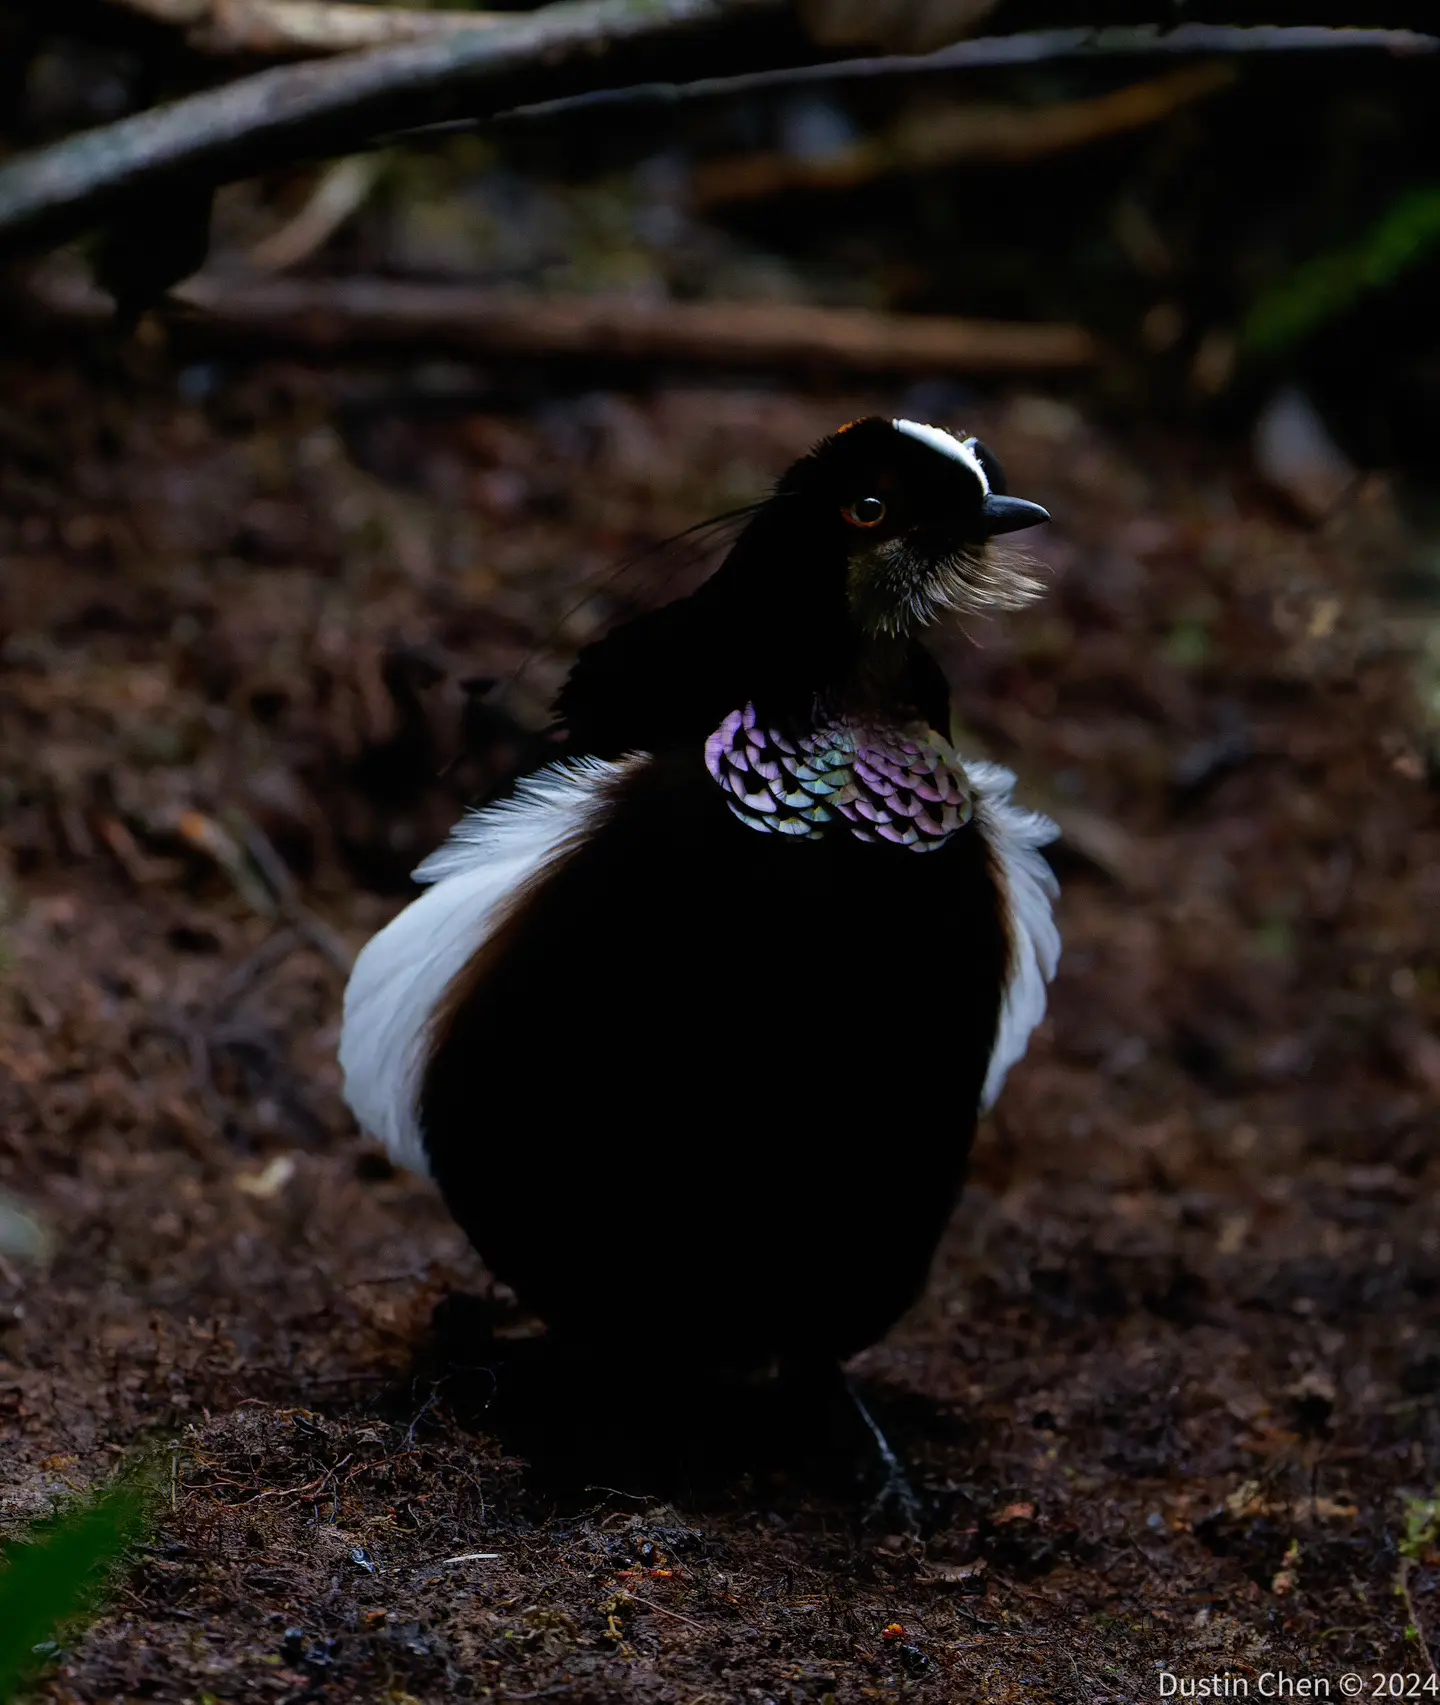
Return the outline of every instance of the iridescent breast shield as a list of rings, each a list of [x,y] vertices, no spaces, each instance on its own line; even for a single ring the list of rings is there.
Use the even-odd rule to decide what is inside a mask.
[[[785,734],[760,724],[752,704],[729,714],[706,742],[705,763],[735,816],[752,829],[809,839],[843,829],[861,841],[887,841],[921,852],[939,849],[972,815],[972,795],[962,764],[950,743],[921,723],[900,726],[841,714],[799,733]]]

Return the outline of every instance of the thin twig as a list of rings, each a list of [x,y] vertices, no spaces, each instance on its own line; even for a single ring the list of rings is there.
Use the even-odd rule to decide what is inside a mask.
[[[622,1596],[652,1612],[671,1618],[705,1634],[709,1632],[703,1625],[687,1617],[647,1599],[626,1589],[621,1589]]]
[[[157,1012],[155,1019],[156,1029],[171,1036],[184,1049],[191,1077],[191,1085],[198,1099],[201,1110],[216,1135],[224,1132],[226,1115],[225,1106],[216,1088],[211,1053],[206,1035],[192,1017],[179,1009]]]
[[[416,1431],[421,1421],[439,1399],[439,1389],[432,1391],[410,1423],[406,1435],[406,1445],[414,1444]]]
[[[327,1475],[321,1475],[304,1484],[288,1488],[270,1488],[262,1490],[245,1499],[233,1504],[221,1505],[224,1509],[238,1509],[252,1503],[278,1497],[303,1496],[313,1494],[324,1485]]]
[[[230,974],[217,992],[212,1016],[223,1017],[252,987],[280,965],[296,949],[298,932],[289,924],[277,927],[260,942]]]
[[[1417,1642],[1427,1667],[1432,1675],[1438,1673],[1416,1610],[1409,1583],[1411,1561],[1410,1557],[1402,1557],[1397,1572],[1397,1586],[1405,1605],[1409,1627],[1414,1629]]]
[[[244,848],[273,896],[278,913],[338,971],[346,977],[353,968],[354,956],[335,931],[302,900],[298,884],[275,847],[258,824],[246,814],[237,810],[234,814]]]
[[[289,270],[311,257],[361,208],[383,172],[388,156],[382,152],[347,157],[328,166],[299,212],[252,247],[246,255],[246,266],[254,271],[273,274]]]
[[[1421,55],[1440,52],[1440,36],[1417,29],[1311,26],[1254,26],[1196,23],[1169,28],[1154,26],[1096,28],[1086,25],[975,38],[923,55],[866,56],[711,77],[684,83],[654,83],[599,90],[522,106],[498,116],[505,122],[543,121],[592,108],[644,105],[670,106],[685,101],[728,98],[804,85],[886,77],[983,70],[1080,58],[1241,55],[1331,52]],[[405,135],[436,134],[475,127],[473,121],[443,121]]]
[[[764,198],[784,191],[852,187],[895,173],[929,170],[964,159],[1027,161],[1156,124],[1182,107],[1232,85],[1237,71],[1225,62],[1209,61],[1086,99],[1031,108],[990,104],[959,104],[905,114],[893,127],[835,152],[814,156],[764,152],[725,158],[702,164],[695,173],[694,196],[700,207]]]

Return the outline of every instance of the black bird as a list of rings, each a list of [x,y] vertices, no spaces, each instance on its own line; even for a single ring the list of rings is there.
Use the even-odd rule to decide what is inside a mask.
[[[958,1193],[978,1111],[990,1105],[1042,1016],[1058,954],[1053,875],[1038,850],[1056,834],[1050,821],[1011,805],[1012,775],[955,753],[946,680],[917,634],[947,614],[1020,607],[1039,593],[1025,558],[992,540],[1049,519],[1042,507],[1007,496],[997,459],[977,441],[913,422],[867,417],[818,443],[756,509],[722,565],[696,594],[635,619],[581,653],[556,704],[573,753],[520,782],[511,797],[470,814],[415,874],[428,889],[366,946],[347,989],[341,1053],[349,1105],[398,1162],[431,1175],[484,1260],[561,1339],[604,1351],[728,1368],[841,1359],[880,1338],[917,1295]]]

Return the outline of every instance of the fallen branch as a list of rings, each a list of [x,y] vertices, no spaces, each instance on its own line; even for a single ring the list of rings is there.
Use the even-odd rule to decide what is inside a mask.
[[[1238,73],[1230,63],[1212,61],[1086,99],[1033,108],[988,104],[952,105],[909,112],[890,130],[818,158],[761,152],[702,164],[695,172],[695,200],[700,207],[764,198],[784,191],[852,187],[893,173],[929,170],[963,159],[1030,160],[1157,123],[1180,108],[1234,84]]]
[[[922,374],[1062,371],[1087,367],[1099,358],[1095,340],[1080,326],[947,318],[769,303],[654,302],[582,297],[543,297],[446,285],[414,284],[372,279],[288,280],[236,283],[200,277],[176,290],[166,311],[187,341],[300,348],[312,353],[355,349],[435,348],[470,356],[579,357],[766,369],[803,367],[853,372]],[[41,298],[51,313],[71,321],[101,321],[113,312],[106,297],[87,286],[50,284]]]
[[[187,41],[198,50],[214,54],[305,55],[352,51],[490,27],[503,20],[503,14],[468,11],[435,11],[354,3],[350,0],[110,0],[114,4],[157,22],[185,29]]]
[[[491,27],[320,62],[278,67],[63,140],[0,167],[0,258],[64,241],[123,211],[126,201],[186,186],[212,186],[300,160],[353,152],[381,133],[464,116],[471,118],[524,103],[653,75],[657,53],[681,62],[682,73],[699,69],[699,55],[714,58],[717,32],[748,18],[784,20],[789,0],[565,0],[535,13],[515,16]]]

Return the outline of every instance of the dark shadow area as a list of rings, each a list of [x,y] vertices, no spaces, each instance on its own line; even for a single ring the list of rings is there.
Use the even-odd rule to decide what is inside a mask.
[[[728,1373],[675,1360],[641,1360],[623,1345],[585,1353],[504,1320],[509,1311],[484,1297],[455,1293],[440,1300],[407,1377],[405,1405],[425,1394],[414,1425],[423,1426],[425,1408],[441,1405],[461,1428],[496,1440],[506,1454],[525,1459],[531,1493],[560,1507],[590,1507],[597,1489],[704,1510],[732,1509],[751,1500],[781,1511],[821,1500],[859,1533],[887,1533],[904,1519],[886,1496],[885,1463],[841,1368],[821,1365]],[[941,1440],[957,1430],[939,1404],[861,1384],[857,1395],[904,1461],[905,1440]],[[922,1483],[910,1476],[927,1526],[934,1514]]]

